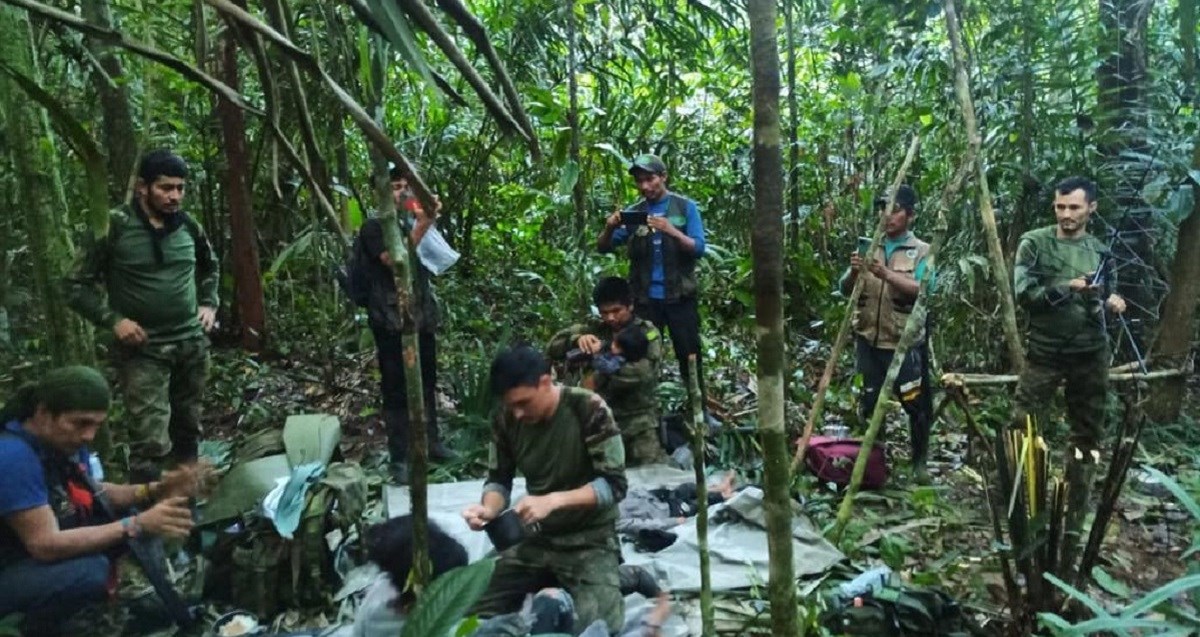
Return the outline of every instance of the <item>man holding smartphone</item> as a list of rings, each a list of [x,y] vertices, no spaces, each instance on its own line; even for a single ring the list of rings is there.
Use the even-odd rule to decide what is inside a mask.
[[[635,313],[669,334],[684,383],[688,381],[688,355],[696,355],[697,380],[701,393],[705,391],[699,328],[696,265],[705,252],[705,233],[696,202],[667,189],[668,174],[664,162],[654,154],[643,154],[634,159],[628,170],[643,198],[624,211],[617,211],[610,215],[597,240],[597,248],[603,253],[627,244],[630,261],[629,281],[634,293]],[[644,217],[644,224],[638,223]]]
[[[841,293],[849,295],[859,277],[863,277],[863,286],[853,318],[856,337],[856,368],[863,376],[863,390],[859,407],[861,417],[866,420],[874,410],[885,376],[919,292],[919,282],[928,274],[925,261],[930,246],[916,237],[908,230],[915,214],[916,193],[909,185],[902,185],[896,190],[893,209],[886,210],[888,196],[876,197],[875,208],[885,219],[885,236],[883,242],[869,258],[866,254],[871,240],[859,240],[859,249],[850,256],[850,266],[839,282]],[[926,335],[922,325],[922,332],[905,356],[893,389],[909,417],[911,457],[914,479],[925,484],[929,479],[926,465],[932,417],[932,398],[930,389]]]

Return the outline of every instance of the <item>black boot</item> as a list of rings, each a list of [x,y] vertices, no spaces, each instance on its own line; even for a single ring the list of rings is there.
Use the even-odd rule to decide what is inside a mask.
[[[441,441],[440,430],[435,419],[431,419],[427,422],[428,450],[428,455],[430,460],[434,462],[444,462],[458,459],[459,455],[454,451],[449,448]]]
[[[389,454],[389,474],[392,482],[400,485],[407,484],[409,480],[408,461],[408,416],[401,410],[385,409],[383,414]]]
[[[931,424],[926,417],[922,414],[910,418],[910,441],[911,459],[914,482],[920,485],[927,485],[932,482],[927,467],[927,463]]]

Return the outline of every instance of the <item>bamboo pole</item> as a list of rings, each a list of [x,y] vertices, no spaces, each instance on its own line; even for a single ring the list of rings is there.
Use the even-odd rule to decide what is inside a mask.
[[[846,313],[842,320],[835,342],[817,387],[813,403],[808,415],[802,437],[798,444],[791,466],[791,473],[795,474],[802,463],[816,422],[823,413],[826,394],[839,358],[849,339],[854,311],[862,292],[862,277],[856,281],[848,300]],[[914,136],[888,192],[887,211],[894,207],[896,190],[902,185],[919,147],[920,140],[919,136]],[[866,254],[872,254],[880,244],[884,235],[885,221],[881,215],[877,222],[871,245]]]
[[[1020,377],[1015,374],[994,375],[986,374],[964,373],[945,373],[941,379],[943,386],[981,386],[1015,384]],[[1148,372],[1116,372],[1110,371],[1109,380],[1125,382],[1132,381],[1157,380],[1188,375],[1188,370],[1180,369],[1168,369]]]
[[[688,386],[689,402],[692,420],[693,445],[693,463],[696,481],[697,504],[696,525],[700,575],[701,579],[700,598],[702,633],[704,637],[716,635],[708,541],[708,517],[707,484],[705,472],[705,456],[706,448],[705,435],[707,428],[704,418],[701,394],[698,383],[696,355],[691,353],[688,358],[689,382]]]
[[[1024,366],[1024,353],[1017,324],[1012,286],[1000,241],[988,183],[981,137],[978,128],[966,65],[966,57],[954,0],[947,0],[943,3],[947,28],[954,60],[956,94],[961,107],[970,148],[975,161],[980,195],[980,212],[985,232],[993,278],[999,292],[1002,324],[1013,370],[1020,372]]]

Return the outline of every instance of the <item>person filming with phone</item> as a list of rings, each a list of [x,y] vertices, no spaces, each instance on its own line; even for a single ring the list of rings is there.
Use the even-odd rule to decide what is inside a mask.
[[[656,155],[644,154],[635,158],[628,169],[642,198],[627,209],[614,212],[608,218],[597,240],[597,248],[601,253],[612,252],[616,247],[627,245],[630,262],[629,281],[634,293],[636,315],[649,321],[669,335],[685,386],[688,380],[688,356],[696,355],[697,383],[703,396],[705,391],[697,299],[697,262],[705,253],[705,231],[696,202],[667,189],[668,174],[665,163]]]
[[[910,230],[918,200],[914,188],[902,184],[896,191],[892,209],[887,209],[888,196],[876,197],[875,206],[885,223],[883,243],[868,257],[870,238],[860,238],[858,250],[850,255],[850,266],[839,281],[839,290],[846,295],[850,294],[859,277],[863,277],[863,288],[854,312],[856,352],[856,370],[863,375],[863,391],[859,406],[860,417],[865,421],[874,410],[887,371],[919,291],[919,282],[926,276],[932,276],[925,262],[930,246],[916,237]],[[911,458],[914,480],[926,484],[929,478],[926,466],[932,418],[932,399],[929,380],[927,338],[923,326],[917,340],[907,352],[893,389],[909,417]]]

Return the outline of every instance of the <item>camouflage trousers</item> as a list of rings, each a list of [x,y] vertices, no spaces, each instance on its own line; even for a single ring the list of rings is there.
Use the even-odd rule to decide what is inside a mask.
[[[1048,423],[1050,416],[1046,412],[1059,386],[1064,385],[1064,395],[1070,431],[1070,446],[1087,453],[1098,448],[1105,428],[1108,376],[1110,356],[1106,349],[1092,353],[1072,354],[1059,354],[1051,358],[1031,355],[1019,377],[1015,395],[1014,426],[1024,428],[1027,415],[1032,415],[1038,423]]]
[[[654,414],[637,414],[630,416],[614,416],[621,433],[625,451],[625,467],[630,467],[667,462],[667,458],[660,441],[657,430],[658,420]]]
[[[200,423],[201,403],[207,378],[209,361],[207,339],[201,336],[182,341],[133,347],[118,346],[116,360],[125,410],[125,425],[123,431],[117,431],[117,439],[128,443],[131,471],[154,473],[156,469],[162,469],[169,460],[186,461],[196,458],[201,430]]]
[[[549,587],[564,588],[574,601],[577,616],[573,633],[577,634],[599,618],[608,624],[610,632],[620,630],[624,622],[624,601],[620,591],[618,570],[619,548],[614,529],[610,527],[564,536],[531,538],[501,553],[487,589],[470,612],[485,617],[519,611],[526,596]]]

